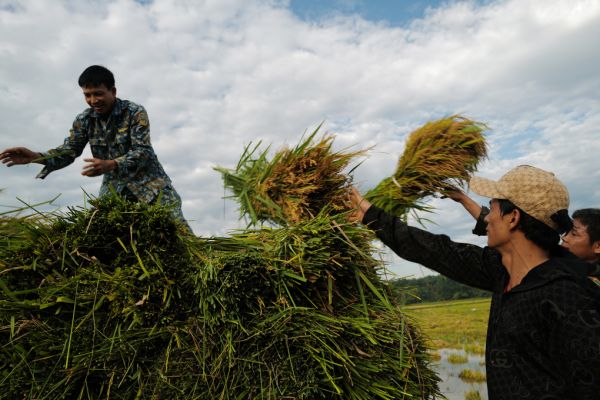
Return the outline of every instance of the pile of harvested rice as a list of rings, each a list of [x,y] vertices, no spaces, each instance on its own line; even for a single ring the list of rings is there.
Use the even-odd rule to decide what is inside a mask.
[[[160,206],[130,203],[113,196],[91,201],[90,209],[71,209],[65,215],[30,218],[5,218],[0,225],[0,379],[0,399],[379,399],[432,398],[437,392],[437,378],[429,366],[429,359],[419,331],[395,306],[377,272],[380,265],[370,254],[368,230],[322,212],[313,218],[279,228],[248,230],[224,238],[197,238],[184,234],[168,210]]]

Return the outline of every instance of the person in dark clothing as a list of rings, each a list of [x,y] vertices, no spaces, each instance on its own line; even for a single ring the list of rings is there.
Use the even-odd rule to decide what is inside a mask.
[[[498,182],[474,177],[469,184],[474,192],[490,198],[490,212],[486,217],[488,246],[483,248],[474,245],[453,242],[445,235],[437,235],[414,227],[372,205],[354,188],[350,198],[356,209],[352,217],[373,229],[379,238],[398,255],[410,261],[419,263],[461,283],[493,292],[486,341],[486,366],[489,400],[563,400],[568,399],[587,400],[598,399],[600,392],[600,289],[587,278],[588,264],[574,257],[555,257],[551,255],[558,246],[559,234],[569,226],[567,210],[569,201],[567,189],[553,174],[530,166],[519,166],[508,172]]]

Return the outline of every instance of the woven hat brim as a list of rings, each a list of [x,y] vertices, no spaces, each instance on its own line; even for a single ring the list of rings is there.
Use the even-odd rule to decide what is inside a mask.
[[[489,179],[477,177],[472,177],[469,182],[469,186],[472,191],[481,196],[489,198],[505,199],[505,196],[501,192],[498,187],[499,183],[495,181]]]

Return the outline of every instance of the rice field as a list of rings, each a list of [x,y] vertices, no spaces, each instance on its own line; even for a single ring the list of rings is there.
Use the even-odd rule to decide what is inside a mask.
[[[434,348],[460,348],[471,354],[483,354],[485,345],[488,318],[491,299],[469,299],[454,301],[419,304],[404,307],[404,311],[415,318],[424,332],[429,338],[429,344]]]
[[[486,400],[487,396],[484,359],[486,330],[490,304],[491,299],[474,299],[429,303],[405,306],[403,310],[415,319],[428,338],[428,345],[435,351],[433,355],[436,362],[434,366],[441,378],[440,389],[449,400]]]

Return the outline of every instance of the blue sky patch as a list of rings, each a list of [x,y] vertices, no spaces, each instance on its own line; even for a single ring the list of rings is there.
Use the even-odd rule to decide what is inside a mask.
[[[393,26],[404,26],[410,23],[412,20],[422,18],[425,14],[427,8],[436,8],[442,4],[447,4],[447,1],[435,0],[318,0],[290,0],[290,8],[295,15],[304,20],[316,20],[316,21],[336,15],[349,15],[356,14],[367,20],[375,22],[383,22]]]

